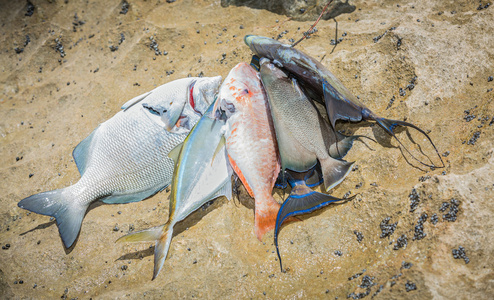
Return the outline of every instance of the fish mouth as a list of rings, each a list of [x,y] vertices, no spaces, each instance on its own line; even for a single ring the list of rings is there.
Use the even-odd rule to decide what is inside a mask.
[[[251,47],[251,45],[254,39],[258,37],[255,35],[246,35],[244,38],[244,40],[245,44],[249,47]]]

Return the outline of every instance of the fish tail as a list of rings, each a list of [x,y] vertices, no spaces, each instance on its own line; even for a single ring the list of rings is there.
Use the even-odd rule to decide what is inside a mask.
[[[421,164],[428,167],[432,167],[441,168],[445,166],[443,161],[435,145],[432,141],[428,134],[418,127],[410,123],[403,121],[387,119],[375,116],[372,112],[367,112],[367,114],[364,114],[364,118],[374,119],[386,132],[396,139],[402,148],[415,160]],[[418,131],[426,137],[433,147],[443,166],[438,167],[434,165],[430,159],[431,164],[426,164],[428,163],[423,162],[414,156],[403,144],[395,135],[394,130],[397,126],[401,126],[408,127],[412,128]]]
[[[44,192],[30,196],[22,200],[18,204],[19,207],[39,214],[51,216],[55,218],[58,227],[59,233],[66,248],[70,248],[78,236],[84,216],[88,206],[86,205],[80,205],[75,199],[75,195],[70,191],[70,187],[67,188]]]
[[[329,156],[324,159],[319,159],[323,175],[324,183],[327,192],[334,187],[343,181],[343,180],[349,173],[354,162],[348,162],[340,160],[337,160]]]
[[[280,206],[280,204],[276,202],[271,194],[268,194],[269,199],[256,199],[255,214],[255,233],[260,242],[265,233],[275,228],[276,219]]]
[[[119,238],[116,242],[138,242],[155,241],[154,262],[153,280],[157,277],[161,270],[168,253],[172,237],[173,237],[173,227],[168,221],[166,224],[137,232],[128,234]]]
[[[341,199],[325,194],[314,191],[304,184],[300,184],[293,187],[290,195],[284,202],[277,215],[274,236],[274,241],[280,264],[281,271],[283,271],[281,258],[278,245],[278,235],[282,224],[288,218],[303,214],[309,213],[335,202],[347,200],[345,199]]]

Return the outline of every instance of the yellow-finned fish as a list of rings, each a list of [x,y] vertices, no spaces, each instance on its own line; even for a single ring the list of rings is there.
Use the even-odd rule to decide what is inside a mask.
[[[232,196],[231,176],[233,172],[228,161],[223,138],[225,122],[221,120],[215,120],[212,115],[213,104],[192,130],[182,145],[174,149],[170,154],[176,162],[171,188],[169,215],[168,221],[163,225],[124,236],[120,238],[118,242],[130,242],[155,241],[155,250],[153,280],[159,274],[167,255],[173,234],[173,226],[199,208],[208,201],[224,195],[230,200]]]
[[[127,102],[115,116],[101,124],[73,150],[73,156],[81,176],[78,182],[68,187],[33,195],[18,202],[19,207],[41,214],[55,217],[63,244],[68,248],[72,246],[79,233],[84,215],[88,207],[92,202],[100,200],[106,203],[126,203],[139,201],[151,196],[169,185],[172,179],[174,164],[167,154],[185,139],[189,131],[187,127],[198,121],[206,106],[213,102],[221,81],[221,76],[206,78],[188,78],[170,82]],[[171,109],[177,105],[180,109]],[[172,132],[166,131],[168,127]]]

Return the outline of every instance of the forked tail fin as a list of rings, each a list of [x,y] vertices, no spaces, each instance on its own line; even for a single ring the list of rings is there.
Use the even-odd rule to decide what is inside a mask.
[[[445,167],[444,163],[435,145],[432,141],[428,134],[418,127],[410,123],[403,121],[387,119],[375,116],[371,113],[365,115],[366,111],[364,109],[364,118],[369,118],[374,120],[389,134],[396,139],[402,148],[415,160],[421,164],[428,167],[441,168]],[[429,141],[433,147],[441,162],[443,166],[436,166],[432,164],[427,164],[423,162],[414,156],[403,144],[396,136],[393,130],[398,126],[410,127],[418,131],[424,135]]]
[[[33,195],[22,200],[18,204],[19,207],[36,213],[54,217],[56,220],[60,235],[66,248],[70,248],[78,236],[85,213],[87,209],[87,206],[79,205],[71,192],[66,188],[41,193]]]
[[[173,225],[171,225],[167,222],[166,224],[126,235],[119,238],[116,242],[136,242],[155,241],[154,262],[153,280],[157,277],[161,270],[168,253],[171,241],[173,234]]]
[[[283,271],[281,258],[278,245],[278,235],[282,224],[288,217],[309,213],[335,202],[342,201],[346,201],[349,199],[341,199],[325,194],[313,191],[308,186],[301,184],[303,185],[296,185],[292,190],[291,194],[285,201],[281,207],[277,216],[274,237],[274,241],[280,264],[281,271]]]

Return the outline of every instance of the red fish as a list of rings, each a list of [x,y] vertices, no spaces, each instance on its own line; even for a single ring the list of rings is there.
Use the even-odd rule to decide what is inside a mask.
[[[266,94],[262,86],[259,75],[253,68],[246,63],[240,63],[232,69],[220,88],[218,99],[219,112],[227,117],[225,134],[226,142],[226,147],[230,163],[252,198],[255,198],[255,233],[260,241],[264,234],[275,227],[276,217],[280,206],[272,196],[272,191],[280,170],[280,159],[273,124]]]

